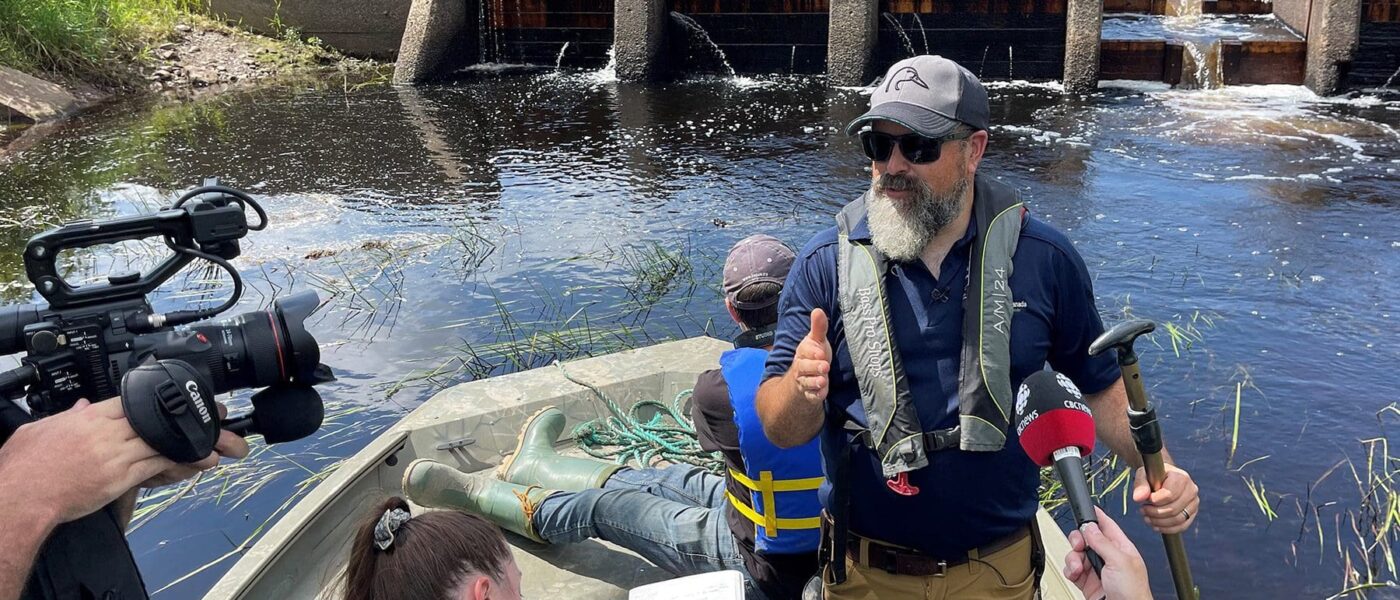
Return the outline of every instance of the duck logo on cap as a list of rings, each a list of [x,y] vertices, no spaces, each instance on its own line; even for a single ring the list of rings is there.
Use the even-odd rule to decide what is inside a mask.
[[[891,76],[885,87],[886,92],[890,92],[890,86],[893,85],[894,91],[899,92],[901,84],[906,83],[913,83],[928,90],[929,86],[922,80],[918,72],[912,67],[904,67]]]

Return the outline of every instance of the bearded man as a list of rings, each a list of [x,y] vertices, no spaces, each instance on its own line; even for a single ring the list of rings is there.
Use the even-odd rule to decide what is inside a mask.
[[[872,181],[868,192],[839,212],[837,226],[817,234],[798,255],[783,290],[775,338],[755,404],[768,438],[779,447],[793,447],[819,436],[826,476],[820,495],[824,509],[823,580],[826,598],[1033,598],[1043,563],[1035,522],[1038,475],[1009,424],[1013,388],[1047,364],[1076,382],[1095,417],[1098,438],[1125,461],[1138,463],[1126,420],[1126,398],[1117,362],[1107,354],[1090,358],[1087,347],[1103,330],[1085,263],[1064,234],[1029,216],[1016,190],[977,171],[988,145],[989,107],[986,89],[967,69],[938,56],[918,56],[894,64],[873,93],[870,110],[848,125],[871,161]],[[1149,524],[1161,532],[1182,532],[1198,514],[1198,489],[1187,472],[1169,465],[1164,488],[1151,493],[1139,467],[1133,495]]]

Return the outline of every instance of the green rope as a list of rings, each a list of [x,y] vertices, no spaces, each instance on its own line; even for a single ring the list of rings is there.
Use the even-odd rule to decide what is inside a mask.
[[[723,473],[723,459],[719,454],[705,451],[701,447],[692,421],[681,407],[693,392],[692,388],[682,391],[675,396],[669,406],[657,400],[642,400],[626,411],[595,386],[572,377],[559,361],[556,365],[567,380],[590,390],[607,408],[610,415],[579,424],[572,432],[578,446],[590,456],[620,464],[638,466],[653,466],[662,462],[691,464],[717,474]],[[640,415],[647,410],[654,411],[653,417],[645,418]]]

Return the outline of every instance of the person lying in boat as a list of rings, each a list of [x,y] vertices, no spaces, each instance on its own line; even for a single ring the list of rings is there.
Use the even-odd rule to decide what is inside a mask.
[[[411,515],[408,503],[402,497],[390,497],[367,514],[355,535],[349,560],[338,596],[347,600],[395,600],[407,598],[425,598],[455,600],[520,600],[521,573],[500,530],[482,517],[459,511],[434,511],[416,516]]]
[[[455,508],[482,514],[506,529],[536,541],[557,544],[601,538],[626,547],[673,574],[686,575],[731,569],[745,574],[747,598],[799,598],[804,584],[815,575],[821,508],[815,492],[823,479],[817,442],[782,451],[767,441],[752,405],[777,319],[777,303],[795,253],[774,237],[759,235],[740,240],[728,254],[723,279],[727,309],[743,330],[734,348],[720,357],[721,368],[701,374],[693,393],[694,419],[702,448],[723,453],[727,469],[723,478],[691,465],[635,469],[588,459],[559,456],[552,448],[565,428],[565,414],[557,408],[546,408],[526,422],[516,451],[498,470],[499,479],[462,473],[442,463],[419,459],[408,467],[403,489],[416,504]],[[776,507],[763,503],[766,496]]]
[[[1087,600],[1151,600],[1152,596],[1145,564],[1138,550],[1117,524],[1101,509],[1096,507],[1098,524],[1086,524],[1084,532],[1074,530],[1068,535],[1072,550],[1065,556],[1064,576],[1076,585]],[[1094,549],[1105,565],[1100,576],[1090,568],[1086,555],[1086,548]]]

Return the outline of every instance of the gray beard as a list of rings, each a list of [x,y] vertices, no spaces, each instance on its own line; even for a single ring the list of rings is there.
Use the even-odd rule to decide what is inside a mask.
[[[875,247],[889,259],[898,262],[911,262],[921,257],[923,251],[937,234],[960,214],[964,196],[971,181],[966,177],[960,178],[947,194],[936,194],[927,184],[901,175],[891,176],[885,175],[872,184],[867,202],[867,221]],[[911,189],[914,193],[906,208],[901,208],[899,203],[883,193],[886,188]]]

